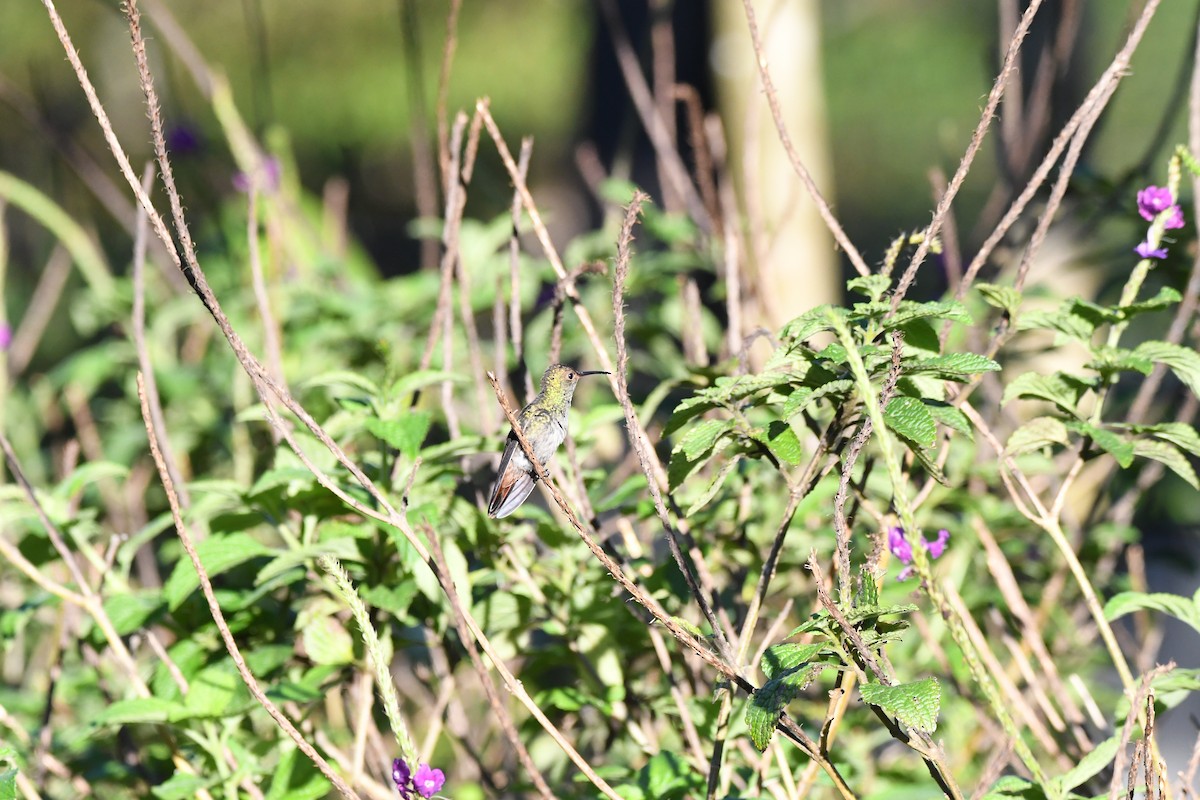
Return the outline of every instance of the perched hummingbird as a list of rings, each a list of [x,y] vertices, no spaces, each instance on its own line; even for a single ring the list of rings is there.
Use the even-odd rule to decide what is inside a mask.
[[[563,442],[567,434],[568,414],[576,387],[581,376],[610,373],[602,371],[579,371],[564,365],[556,364],[548,367],[542,377],[539,394],[518,414],[518,422],[538,461],[544,466]],[[499,468],[498,477],[488,505],[488,515],[493,518],[507,517],[522,504],[533,490],[536,482],[535,470],[525,455],[514,432],[510,429]]]

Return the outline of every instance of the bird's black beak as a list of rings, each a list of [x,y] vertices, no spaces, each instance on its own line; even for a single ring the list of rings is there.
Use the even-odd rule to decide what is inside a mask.
[[[592,375],[600,375],[598,374],[608,375],[612,373],[605,371],[578,371],[577,374],[581,376]]]

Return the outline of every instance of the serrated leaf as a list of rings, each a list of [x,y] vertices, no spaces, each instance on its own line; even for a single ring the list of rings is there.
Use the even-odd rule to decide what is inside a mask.
[[[1164,422],[1153,425],[1139,426],[1133,426],[1132,430],[1139,434],[1149,434],[1155,438],[1168,442],[1193,455],[1200,456],[1200,436],[1192,425],[1181,422]]]
[[[805,387],[796,390],[784,404],[781,415],[784,420],[789,420],[809,406],[824,398],[848,392],[853,389],[854,383],[851,379],[829,380],[817,388]]]
[[[219,717],[227,710],[243,685],[239,677],[232,667],[226,663],[203,668],[189,680],[189,691],[185,698],[185,703],[189,716],[198,717]]]
[[[1021,293],[1012,287],[985,283],[976,283],[975,287],[987,303],[994,307],[1005,311],[1011,316],[1015,316],[1021,302]]]
[[[741,459],[741,454],[736,454],[725,462],[706,488],[691,504],[685,512],[685,517],[690,517],[708,505],[720,490],[729,476],[734,470]]]
[[[272,554],[272,550],[243,532],[225,535],[213,535],[195,545],[197,554],[210,579],[253,558]],[[167,602],[169,610],[174,611],[199,585],[199,577],[190,558],[181,558],[163,588],[163,596]]]
[[[848,312],[844,309],[823,304],[813,308],[784,325],[780,333],[781,340],[787,342],[802,342],[820,331],[833,330],[828,318],[828,313],[831,311],[845,318]]]
[[[906,374],[929,374],[947,380],[960,380],[968,376],[988,372],[998,371],[1002,368],[999,363],[982,355],[971,353],[950,353],[927,359],[913,361],[904,363],[903,369]]]
[[[1069,433],[1067,427],[1062,420],[1054,417],[1043,416],[1034,418],[1020,426],[1009,438],[1005,448],[1006,452],[1014,455],[1041,449],[1051,445],[1069,445]]]
[[[1182,295],[1174,288],[1163,286],[1154,297],[1125,306],[1120,306],[1119,309],[1127,319],[1143,312],[1163,309],[1182,301]]]
[[[1100,347],[1093,350],[1093,357],[1086,365],[1089,369],[1093,369],[1106,375],[1121,371],[1135,371],[1145,375],[1149,374],[1153,367],[1153,362],[1142,356],[1137,355],[1133,351],[1121,348]]]
[[[1134,455],[1154,460],[1166,466],[1187,482],[1195,489],[1200,490],[1200,483],[1193,467],[1184,454],[1173,444],[1162,441],[1141,439],[1135,440],[1132,444]]]
[[[1095,331],[1096,323],[1082,317],[1061,310],[1055,311],[1036,310],[1023,313],[1018,319],[1015,327],[1016,331],[1045,330],[1051,330],[1065,337],[1086,343],[1090,342],[1091,338]]]
[[[809,644],[795,643],[782,643],[768,647],[760,661],[760,669],[768,679],[773,678],[795,668],[816,658],[827,645],[820,643]]]
[[[1135,355],[1143,357],[1155,362],[1164,362],[1195,395],[1200,396],[1200,354],[1190,348],[1159,341],[1149,341],[1141,344],[1134,351]]]
[[[266,564],[258,573],[255,580],[256,585],[263,584],[291,569],[321,555],[331,555],[343,562],[361,560],[362,558],[355,539],[348,537],[323,540],[319,542],[294,549],[287,550]]]
[[[734,428],[735,424],[732,419],[710,419],[702,422],[690,428],[675,449],[682,452],[689,461],[694,461],[712,449],[719,438]]]
[[[924,405],[936,422],[968,437],[969,440],[973,440],[973,429],[968,417],[956,407],[944,402],[925,400]]]
[[[826,664],[808,664],[791,670],[784,671],[767,682],[750,697],[745,716],[752,742],[760,752],[765,750],[788,703],[795,699],[819,672],[826,668]]]
[[[794,431],[787,423],[780,420],[774,420],[764,428],[759,428],[752,432],[752,438],[766,446],[771,453],[781,462],[793,465],[800,463],[803,456],[801,445]]]
[[[936,440],[936,424],[930,412],[919,399],[906,396],[896,396],[890,401],[884,410],[884,420],[888,427],[898,434],[924,448],[932,447]]]
[[[1003,406],[1016,397],[1046,400],[1053,403],[1069,414],[1075,414],[1080,400],[1085,392],[1093,387],[1091,381],[1057,372],[1050,375],[1045,375],[1035,372],[1028,372],[1012,380],[1006,388],[1002,400]]]
[[[221,780],[219,775],[207,778],[177,771],[162,783],[152,788],[151,793],[158,800],[185,800],[196,797],[200,790],[210,788]]]
[[[932,734],[937,728],[937,719],[940,707],[940,688],[936,678],[928,678],[924,680],[891,686],[886,686],[876,683],[867,683],[860,688],[864,702],[880,708],[896,717],[898,721],[911,728]]]
[[[1097,745],[1089,752],[1081,758],[1078,764],[1062,775],[1054,779],[1054,783],[1064,794],[1081,785],[1098,774],[1113,761],[1121,740],[1120,734],[1105,740]]]
[[[432,413],[422,410],[411,410],[397,419],[385,420],[372,417],[364,420],[364,427],[371,433],[410,459],[415,459],[432,423]]]
[[[1132,463],[1134,452],[1133,444],[1120,435],[1106,429],[1089,424],[1076,421],[1067,421],[1065,424],[1068,429],[1088,437],[1100,447],[1113,456],[1122,468],[1128,468]]]
[[[882,327],[887,330],[902,326],[918,319],[928,319],[949,320],[969,325],[973,322],[972,318],[964,305],[957,301],[916,302],[904,301],[891,319],[884,321]]]
[[[301,755],[297,747],[281,747],[282,752],[272,777],[270,788],[263,800],[317,800],[326,796],[332,787],[328,780],[320,773],[309,759]]]
[[[1105,618],[1111,621],[1138,610],[1147,609],[1160,611],[1184,622],[1200,633],[1200,612],[1194,599],[1168,593],[1122,592],[1109,599],[1104,608]]]

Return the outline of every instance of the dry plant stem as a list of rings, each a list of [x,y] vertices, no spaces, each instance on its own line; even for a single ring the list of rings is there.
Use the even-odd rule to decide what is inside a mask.
[[[537,460],[531,446],[517,422],[516,413],[508,402],[496,376],[489,373],[488,379],[522,450],[535,468],[538,477],[546,486],[555,502],[592,553],[619,584],[680,642],[744,691],[751,694],[757,689],[735,669],[687,630],[652,597],[644,592],[604,550],[589,533],[569,506],[543,466]],[[808,755],[819,761],[844,798],[853,798],[853,794],[832,764],[820,756],[814,741],[792,720],[784,714],[779,723],[779,729]]]
[[[134,177],[128,159],[116,138],[109,121],[57,11],[52,0],[43,0],[56,31],[123,174],[150,218],[154,228],[216,322],[263,399],[274,424],[280,428],[289,444],[322,486],[328,489],[360,514],[395,527],[403,533],[423,561],[437,572],[426,547],[373,483],[333,440],[291,396],[272,381],[233,329],[208,285],[196,259],[182,214],[182,205],[172,180],[167,179],[169,171],[153,87],[143,54],[139,64],[151,114],[156,149],[182,241],[187,268],[181,264],[165,224]],[[306,426],[379,505],[383,511],[377,511],[351,497],[309,460],[273,410],[270,395],[274,396]],[[484,650],[493,659],[510,689],[532,712],[573,761],[592,777],[594,772],[557,731],[491,649],[484,635],[468,614],[467,621]],[[141,40],[134,23],[135,44]]]
[[[0,433],[0,447],[4,452],[11,473],[22,489],[57,551],[80,589],[77,594],[49,579],[23,557],[19,550],[0,536],[0,553],[38,585],[55,595],[85,610],[93,619],[101,631],[124,675],[139,697],[150,697],[152,693],[141,677],[136,663],[105,610],[101,598],[84,578],[73,555],[67,548],[61,533],[51,520],[26,477],[7,437]],[[168,734],[167,738],[172,752],[172,760],[178,770],[189,775],[196,774],[194,769],[182,756]],[[200,789],[196,795],[204,800],[213,800],[206,790]]]
[[[284,374],[279,328],[272,312],[261,261],[258,225],[258,191],[255,179],[252,179],[248,194],[247,239],[253,289],[263,331],[263,345],[266,352],[266,364],[273,379],[283,388],[287,386]]]
[[[806,566],[813,574],[815,588],[820,603],[854,646],[865,667],[878,682],[888,687],[894,683],[893,679],[879,664],[874,653],[863,639],[860,631],[848,621],[825,587],[825,580],[816,550],[812,549]],[[866,681],[866,674],[860,676]]]
[[[439,154],[439,164],[441,169],[443,191],[448,191],[449,182],[456,178],[450,168],[450,149],[448,135],[448,96],[451,70],[457,45],[458,22],[463,0],[452,0],[446,23],[446,35],[439,74],[436,107],[437,142]]]
[[[55,309],[72,271],[72,262],[65,247],[58,243],[52,252],[44,267],[20,321],[14,332],[7,354],[7,372],[10,378],[21,375],[30,362],[43,335],[54,315]]]
[[[449,184],[446,195],[442,241],[444,247],[441,263],[439,291],[436,309],[432,320],[420,363],[420,370],[429,369],[438,339],[443,333],[447,317],[451,316],[452,295],[454,267],[459,241],[458,231],[465,202],[462,198],[462,183],[456,179]],[[451,155],[453,171],[457,175],[461,140],[466,121],[466,116],[460,113],[456,118],[451,135]]]
[[[159,436],[152,422],[143,375],[139,372],[137,379],[139,398],[152,454],[169,501],[176,530],[183,546],[197,572],[201,589],[224,644],[243,681],[254,698],[344,797],[355,799],[359,797],[300,733],[265,694],[248,668],[230,631],[217,601],[207,572],[199,557],[182,517],[182,509],[159,444]]]
[[[995,80],[984,109],[965,153],[948,187],[939,200],[933,218],[909,264],[899,281],[893,294],[890,314],[894,314],[911,286],[934,238],[939,232],[953,202],[966,177],[981,146],[1006,88],[1017,66],[1017,56],[1034,18],[1042,4],[1042,0],[1033,0],[1026,9],[1009,43],[1000,73]]]
[[[1116,800],[1120,791],[1120,780],[1124,771],[1124,763],[1127,747],[1132,738],[1133,728],[1146,699],[1151,696],[1151,686],[1154,679],[1160,674],[1164,674],[1174,668],[1176,664],[1172,662],[1166,665],[1161,665],[1142,676],[1139,684],[1133,692],[1126,691],[1127,698],[1132,702],[1122,729],[1120,741],[1113,764],[1113,772],[1109,790],[1109,800]]]
[[[510,297],[509,302],[510,324],[516,367],[521,374],[525,394],[522,398],[522,404],[529,401],[535,394],[530,373],[526,363],[523,334],[522,307],[522,299],[520,289],[520,231],[522,202],[519,191],[514,189],[511,211],[512,229],[509,245],[510,267]],[[532,153],[533,137],[526,137],[522,139],[517,168],[519,177],[523,183],[527,175]]]
[[[542,798],[551,798],[555,797],[541,773],[533,762],[494,683],[492,678],[481,658],[463,614],[457,591],[447,591],[456,629],[482,685],[493,714],[512,746],[518,758]],[[431,552],[440,569],[439,574],[447,575],[451,574],[436,533],[428,524],[425,529]]]
[[[1148,0],[1125,43],[1067,123],[1056,137],[1045,157],[1021,193],[982,245],[968,266],[956,296],[961,299],[992,252],[1019,217],[1051,171],[1060,156],[1088,120],[1094,121],[1127,71],[1133,53],[1139,44],[1147,26],[1159,4],[1159,0]]]
[[[620,17],[619,11],[613,0],[600,0],[599,6],[610,32],[618,64],[637,113],[658,157],[658,165],[669,180],[671,188],[681,197],[691,218],[704,230],[711,231],[713,223],[704,204],[691,180],[686,167],[676,148],[671,131],[655,104],[655,100],[638,63],[638,59]]]
[[[685,558],[679,543],[679,536],[671,522],[659,488],[654,478],[646,451],[646,437],[639,435],[640,425],[628,391],[628,355],[625,333],[624,286],[629,272],[632,253],[633,229],[644,201],[650,198],[636,189],[627,210],[618,241],[613,288],[614,336],[617,352],[617,365],[618,399],[624,411],[627,427],[631,434],[631,441],[646,477],[655,508],[666,534],[671,552],[693,596],[711,627],[720,653],[728,661],[737,664],[727,636],[716,616],[709,600],[701,589],[691,565]]]
[[[821,216],[837,243],[845,252],[858,274],[864,277],[871,274],[871,270],[857,249],[849,239],[795,149],[787,129],[777,94],[769,73],[766,57],[757,23],[752,0],[742,0],[749,27],[757,65],[780,141],[797,175],[814,201]]]

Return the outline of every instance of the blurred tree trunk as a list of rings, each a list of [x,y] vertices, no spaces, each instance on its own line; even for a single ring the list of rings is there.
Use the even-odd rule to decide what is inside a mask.
[[[712,62],[719,109],[729,141],[730,163],[742,216],[746,247],[741,257],[747,292],[745,333],[760,326],[774,333],[786,322],[817,304],[840,301],[842,278],[833,240],[794,171],[779,138],[763,91],[742,0],[716,0],[713,5],[713,39]],[[819,6],[817,0],[752,0],[770,73],[794,148],[828,200],[832,187],[832,166],[829,152],[820,58]]]

